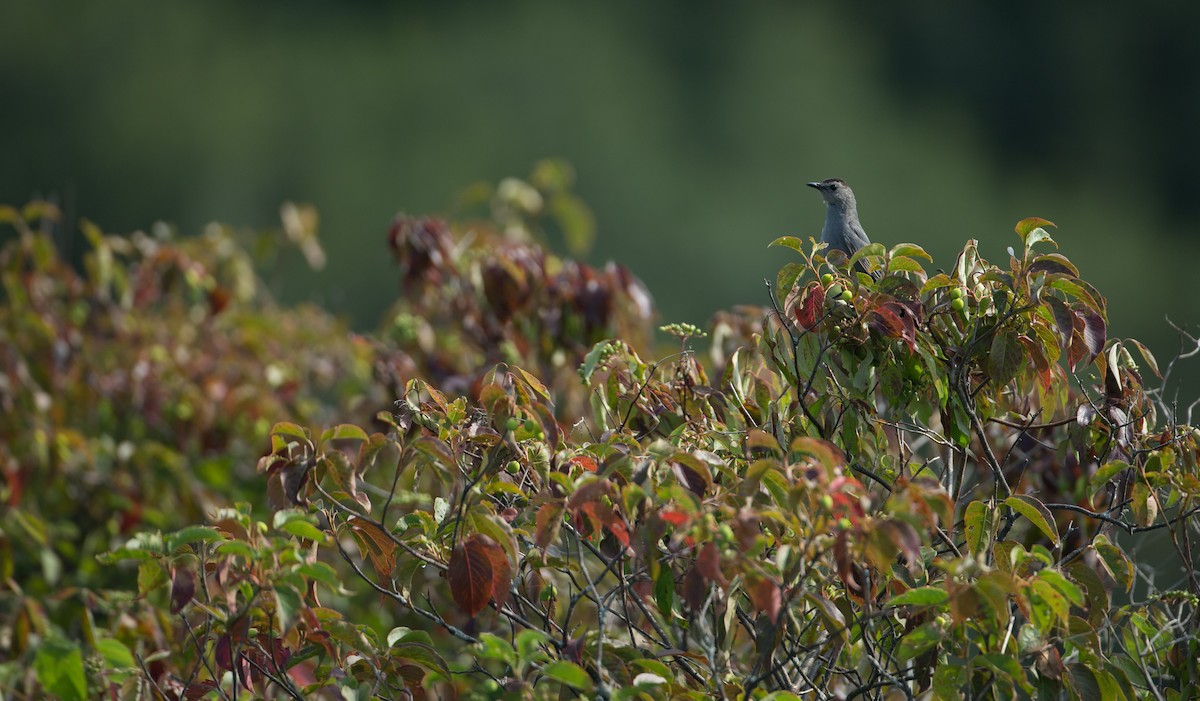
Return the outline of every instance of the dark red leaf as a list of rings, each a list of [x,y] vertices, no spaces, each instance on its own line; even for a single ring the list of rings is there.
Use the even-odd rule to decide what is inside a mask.
[[[447,576],[454,601],[464,612],[473,617],[485,608],[494,591],[495,579],[492,558],[484,541],[485,536],[476,534],[460,542],[451,554],[447,569]]]
[[[1104,319],[1098,314],[1089,310],[1084,310],[1080,312],[1084,322],[1084,331],[1083,335],[1089,354],[1088,362],[1094,359],[1103,349],[1106,339],[1106,325]]]
[[[220,687],[216,682],[204,680],[206,681],[195,681],[188,684],[184,691],[183,698],[189,701],[195,701],[204,697],[214,690]]]
[[[194,597],[196,583],[194,574],[190,569],[182,568],[175,571],[172,578],[170,610],[172,614],[179,613]]]
[[[1086,358],[1090,359],[1090,352],[1084,337],[1086,323],[1078,312],[1074,312],[1075,316],[1073,322],[1075,330],[1071,338],[1068,349],[1068,362],[1069,366],[1073,371]]]
[[[556,539],[561,526],[564,504],[560,501],[554,501],[542,505],[538,510],[536,516],[536,530],[535,539],[538,547],[544,549]]]
[[[848,536],[846,531],[841,531],[836,534],[834,545],[834,556],[838,575],[845,586],[848,593],[861,599],[865,588],[856,575],[856,568],[850,557],[848,543]]]
[[[626,548],[630,547],[630,536],[627,528],[622,518],[610,507],[598,501],[585,503],[581,508],[581,512],[586,515],[595,528],[602,526],[615,536]]]
[[[511,584],[512,575],[511,568],[507,555],[502,547],[491,537],[481,534],[477,534],[471,539],[478,539],[492,567],[492,585],[491,596],[497,606],[501,606],[506,602]]]
[[[749,585],[747,592],[756,610],[766,615],[772,623],[777,623],[782,604],[782,594],[780,588],[775,583],[768,579],[762,578]]]
[[[749,508],[741,508],[733,521],[732,528],[738,541],[739,546],[744,550],[748,550],[756,543],[761,532],[760,516]]]
[[[694,612],[702,607],[707,597],[708,591],[708,585],[705,579],[698,570],[696,566],[692,566],[683,577],[682,598]]]
[[[672,466],[677,477],[684,486],[697,495],[703,495],[706,493],[708,484],[700,473],[696,470],[682,462],[672,462]]]
[[[613,484],[604,478],[589,481],[577,488],[575,492],[571,494],[567,502],[567,508],[575,513],[586,503],[597,501],[602,497],[611,495],[613,490]]]
[[[718,584],[723,588],[728,587],[728,581],[722,571],[720,561],[720,552],[714,542],[709,541],[702,546],[698,555],[696,563],[696,568],[707,580]]]
[[[822,316],[826,294],[824,287],[819,282],[812,282],[802,288],[793,288],[793,293],[788,301],[791,305],[790,311],[800,326],[806,330],[810,330],[817,326]]]

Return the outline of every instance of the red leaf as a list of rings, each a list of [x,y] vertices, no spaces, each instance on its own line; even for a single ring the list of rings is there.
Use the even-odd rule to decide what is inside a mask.
[[[855,569],[849,555],[848,538],[846,531],[841,531],[836,534],[834,545],[834,555],[837,568],[837,573],[851,595],[861,598],[864,590],[863,586],[856,576]]]
[[[1083,338],[1089,354],[1088,360],[1089,364],[1103,349],[1106,339],[1106,325],[1103,318],[1098,314],[1089,310],[1082,310],[1079,314],[1083,321]]]
[[[703,545],[697,558],[696,567],[707,580],[717,583],[723,588],[728,587],[728,581],[721,569],[720,560],[720,552],[714,542],[710,541]]]
[[[195,574],[189,569],[180,569],[175,571],[172,578],[170,610],[172,614],[178,613],[193,599],[195,591]]]
[[[189,701],[195,701],[204,697],[219,686],[216,682],[204,680],[206,681],[195,681],[188,684],[184,691],[183,698]]]
[[[870,323],[871,327],[882,335],[890,337],[899,337],[904,342],[911,352],[915,349],[916,335],[915,321],[916,317],[909,307],[896,301],[889,301],[873,308]]]
[[[756,542],[761,533],[760,516],[749,508],[741,508],[734,520],[732,527],[740,547],[744,550],[749,550]]]
[[[1074,318],[1073,314],[1066,304],[1059,298],[1046,294],[1042,299],[1043,303],[1051,312],[1059,338],[1060,348],[1065,350],[1069,347],[1074,331]]]
[[[363,551],[371,561],[378,574],[384,577],[389,577],[395,565],[395,553],[396,545],[388,535],[372,522],[356,516],[351,516],[347,522],[360,545]]]
[[[485,535],[480,534],[471,537],[479,539],[484,551],[487,556],[492,567],[492,585],[491,596],[497,606],[503,606],[508,596],[512,578],[511,567],[507,555],[502,547],[493,539]]]
[[[626,548],[630,547],[630,536],[627,528],[622,518],[609,507],[597,501],[584,504],[581,508],[582,513],[586,515],[595,527],[602,526],[611,532]]]
[[[695,566],[692,566],[684,576],[683,581],[683,585],[682,598],[694,612],[699,610],[703,605],[708,593],[708,587],[704,578]]]
[[[763,578],[758,580],[750,585],[747,592],[756,610],[767,615],[772,623],[777,622],[782,605],[782,596],[780,588],[771,580]]]
[[[538,547],[544,549],[556,539],[561,526],[564,504],[560,501],[554,501],[542,505],[538,510],[536,516],[536,530],[535,539]]]
[[[604,496],[609,496],[612,492],[612,484],[605,477],[586,482],[572,493],[567,502],[567,508],[576,513],[584,504],[598,500]]]
[[[659,516],[662,520],[675,527],[680,527],[686,524],[690,521],[690,516],[682,512],[672,510],[660,511]]]
[[[476,534],[460,542],[453,551],[448,564],[447,575],[454,601],[464,612],[473,617],[485,608],[494,591],[495,577],[491,554],[484,542],[485,536]]]
[[[695,494],[703,496],[707,490],[708,484],[703,475],[692,466],[688,465],[681,461],[671,463],[676,476],[683,485]]]
[[[806,330],[811,330],[819,323],[823,311],[826,294],[824,287],[819,282],[812,282],[804,288],[800,295],[800,301],[794,305],[791,311],[798,324]]]
[[[576,465],[589,472],[596,472],[598,467],[596,460],[589,456],[580,455],[571,458],[566,464],[567,466]]]

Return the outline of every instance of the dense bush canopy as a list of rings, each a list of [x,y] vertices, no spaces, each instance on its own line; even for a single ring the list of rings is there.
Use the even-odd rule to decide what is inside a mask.
[[[536,243],[545,202],[567,195],[558,180],[498,188],[491,221],[455,222],[399,215],[386,238],[398,267],[400,296],[379,334],[357,337],[316,308],[281,309],[266,299],[253,268],[257,242],[218,226],[191,240],[156,234],[112,237],[86,224],[91,247],[76,269],[54,248],[52,210],[2,211],[16,233],[0,251],[5,300],[0,310],[0,496],[6,504],[0,536],[0,685],[19,697],[224,698],[1021,698],[1186,699],[1200,694],[1195,522],[1200,490],[1198,435],[1149,383],[1169,374],[1139,342],[1111,337],[1103,298],[1056,249],[1047,220],[1020,221],[1008,261],[993,265],[969,242],[945,272],[917,245],[869,246],[850,259],[794,237],[774,241],[789,258],[763,297],[768,305],[720,313],[707,331],[682,323],[661,327],[673,347],[651,346],[652,303],[644,286],[619,265],[599,269],[555,256]],[[319,259],[303,211],[290,208],[287,233]],[[853,271],[857,259],[884,273],[878,282]],[[1155,536],[1154,558],[1133,557]]]

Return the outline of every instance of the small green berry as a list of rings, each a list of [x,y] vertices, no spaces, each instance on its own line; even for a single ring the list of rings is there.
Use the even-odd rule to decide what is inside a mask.
[[[509,474],[516,474],[520,471],[521,465],[517,460],[512,460],[507,463],[505,467],[505,471]]]
[[[514,417],[510,417],[505,423],[505,429],[510,432],[514,431],[520,427],[521,423],[518,419]]]
[[[852,291],[848,289],[843,289],[839,297],[844,301],[849,302],[855,297]]]
[[[834,276],[830,273],[826,273],[821,276],[821,283],[825,286],[829,286],[834,280]]]
[[[965,301],[961,297],[957,297],[951,300],[951,308],[957,312],[962,312],[965,308]]]

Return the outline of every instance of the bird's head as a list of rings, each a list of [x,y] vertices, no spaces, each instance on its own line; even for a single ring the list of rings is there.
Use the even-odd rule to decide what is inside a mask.
[[[837,178],[833,178],[817,182],[810,182],[806,184],[817,190],[828,205],[849,209],[853,209],[856,204],[854,194],[845,181]]]

